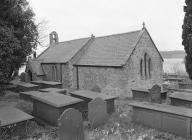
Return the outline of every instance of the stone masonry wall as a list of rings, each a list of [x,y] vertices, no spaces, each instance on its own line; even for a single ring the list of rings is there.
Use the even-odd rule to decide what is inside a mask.
[[[42,64],[43,69],[46,76],[46,80],[51,81],[55,81],[62,82],[63,86],[63,88],[68,88],[72,87],[72,73],[73,75],[71,68],[73,66],[68,64],[68,63],[66,64]],[[56,79],[53,79],[54,75],[53,77],[54,72],[53,71],[53,67],[56,67]]]
[[[45,80],[50,81],[56,81],[61,82],[61,64],[42,64],[42,67],[45,74],[45,78],[46,76]],[[53,74],[54,74],[53,71],[53,67],[56,67],[56,75],[55,79],[52,78],[54,77]]]
[[[128,97],[132,96],[131,92],[131,88],[138,87],[151,88],[153,84],[157,84],[161,85],[163,81],[162,79],[163,71],[163,65],[162,60],[159,55],[157,50],[155,49],[154,45],[150,39],[149,35],[145,32],[136,47],[136,48],[124,67],[123,68],[105,67],[78,67],[79,79],[79,85],[80,89],[86,89],[90,90],[96,85],[100,87],[102,91],[106,93],[119,95],[123,96]],[[144,56],[145,52],[151,59],[151,77],[143,78],[141,77],[140,72],[140,59],[143,58],[144,60]]]
[[[128,80],[129,78],[126,88],[127,92],[131,94],[130,89],[136,87],[146,88],[150,88],[155,84],[159,84],[160,86],[163,82],[163,62],[159,54],[151,40],[149,35],[148,35],[146,31],[137,45],[137,46],[135,50],[128,61],[126,66],[124,67],[124,71],[126,71]],[[147,76],[146,78],[145,76],[141,77],[140,68],[140,61],[141,59],[145,60],[144,59],[145,52],[147,54],[150,59],[151,57],[151,77]],[[145,75],[144,69],[144,60],[143,62],[143,75]],[[148,64],[147,66],[147,72],[148,70]]]
[[[92,90],[91,89],[95,87],[93,86],[98,86],[102,91],[107,88],[115,90],[115,88],[123,89],[125,85],[123,81],[124,78],[123,78],[125,74],[123,70],[122,72],[122,68],[118,68],[100,67],[78,67],[79,75],[79,85],[80,89]]]

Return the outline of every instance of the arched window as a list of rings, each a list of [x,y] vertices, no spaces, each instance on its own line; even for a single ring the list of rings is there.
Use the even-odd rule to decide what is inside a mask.
[[[55,66],[55,77],[54,81],[57,81],[57,66]]]
[[[56,80],[55,79],[55,70],[53,65],[52,67],[52,81]]]
[[[151,77],[151,58],[149,58],[148,63],[148,69],[149,77]]]
[[[141,59],[140,62],[140,73],[142,79],[143,76],[143,59]]]
[[[52,66],[52,81],[57,81],[57,66]]]
[[[144,67],[145,73],[145,77],[147,77],[147,53],[145,53],[144,58]]]

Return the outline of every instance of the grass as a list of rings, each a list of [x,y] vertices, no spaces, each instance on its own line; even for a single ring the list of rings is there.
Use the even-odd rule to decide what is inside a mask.
[[[125,99],[127,100],[120,100],[116,102],[116,112],[111,115],[108,120],[105,124],[95,129],[92,129],[88,127],[85,128],[85,140],[184,140],[183,138],[167,133],[163,132],[143,126],[132,122],[132,110],[130,106],[128,104],[129,102],[133,102],[133,100],[129,99]],[[11,139],[18,140],[22,139],[26,140],[30,140],[30,139],[26,137],[33,137],[38,138],[42,140],[58,140],[57,132],[57,128],[49,126],[50,125],[41,125],[35,122],[30,122],[27,132],[21,130],[21,132],[25,132],[26,133],[22,133],[23,138],[21,138],[21,135],[13,135],[15,136]],[[5,95],[0,97],[0,108],[2,106],[1,105],[6,106],[13,106],[18,108],[30,114],[31,114],[32,110],[32,103],[25,101],[19,99],[19,94],[14,92],[6,91]],[[24,129],[26,128],[22,128],[20,129]]]
[[[116,111],[109,119],[106,124],[98,128],[92,130],[88,130],[88,139],[91,140],[184,140],[183,138],[175,136],[175,135],[149,128],[132,122],[132,111],[130,107],[128,106],[128,102],[131,102],[131,100],[121,100],[123,101],[119,101]]]

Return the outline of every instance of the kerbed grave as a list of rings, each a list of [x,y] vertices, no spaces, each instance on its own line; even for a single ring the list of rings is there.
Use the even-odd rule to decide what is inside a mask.
[[[156,129],[168,132],[170,132],[183,137],[190,137],[192,133],[192,110],[188,108],[179,107],[170,105],[153,103],[145,102],[136,102],[134,103],[130,103],[130,104],[133,108],[133,121]]]
[[[32,96],[33,100],[33,114],[37,117],[48,122],[53,125],[57,125],[57,121],[59,117],[63,112],[65,110],[68,108],[74,108],[79,109],[82,105],[83,100],[76,98],[65,95],[64,95],[57,93],[47,93],[45,94],[41,94],[34,96]]]
[[[94,98],[98,98],[98,97],[106,101],[107,105],[107,113],[110,114],[114,112],[115,110],[115,100],[119,97],[115,96],[107,95],[102,93],[92,92],[94,91],[82,90],[80,90],[76,91],[70,92],[71,96],[77,98],[84,100],[85,106],[85,108],[89,107],[87,106],[90,101],[96,99]]]
[[[169,95],[169,96],[171,104],[172,105],[177,106],[181,106],[185,107],[192,108],[192,93],[186,92],[174,92]]]
[[[133,99],[137,100],[141,100],[148,101],[149,99],[150,94],[149,93],[149,89],[143,88],[134,88],[132,89]],[[160,95],[161,93],[161,99],[166,99],[167,95],[167,91],[161,91]]]

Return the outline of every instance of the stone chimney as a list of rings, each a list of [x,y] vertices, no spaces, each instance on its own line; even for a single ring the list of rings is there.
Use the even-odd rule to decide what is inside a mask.
[[[59,42],[59,40],[58,35],[56,31],[54,31],[49,34],[50,41],[50,45],[54,44],[55,43]]]

